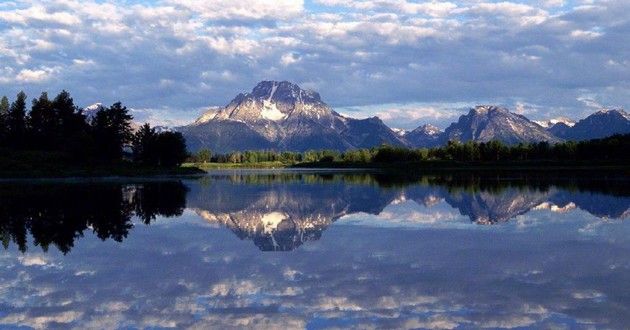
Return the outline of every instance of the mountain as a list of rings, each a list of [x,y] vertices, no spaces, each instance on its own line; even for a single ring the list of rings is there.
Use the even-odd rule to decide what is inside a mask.
[[[574,121],[568,118],[564,117],[559,117],[545,121],[532,121],[545,128],[549,130],[558,124],[562,124],[571,127],[575,125]]]
[[[91,122],[91,121],[96,115],[96,113],[104,109],[105,107],[101,104],[103,103],[95,103],[93,104],[88,106],[84,108],[83,109],[83,113],[86,117],[86,121]]]
[[[471,140],[482,142],[488,142],[492,140],[499,140],[509,145],[516,144],[522,142],[526,143],[543,141],[554,142],[558,142],[560,139],[544,129],[544,128],[523,116],[509,112],[507,109],[496,106],[486,106],[478,106],[470,110],[467,115],[462,115],[457,122],[450,125],[439,138],[439,144],[444,144],[450,140],[457,140],[463,142]]]
[[[285,81],[262,81],[250,93],[239,94],[224,108],[207,112],[193,124],[177,128],[186,137],[189,150],[195,151],[204,146],[219,153],[250,149],[272,149],[302,151],[310,149],[331,149],[342,150],[373,147],[385,143],[396,145],[405,145],[402,140],[378,118],[356,119],[345,117],[334,111],[323,101],[318,93],[301,89],[298,85]]]
[[[557,135],[567,140],[579,141],[607,137],[617,133],[624,134],[630,133],[630,115],[621,109],[603,109],[577,122],[574,126]]]
[[[572,126],[567,125],[566,123],[560,122],[548,128],[547,127],[547,131],[558,137],[564,137],[569,130],[570,130]]]
[[[419,148],[426,147],[434,147],[439,145],[439,138],[443,132],[437,127],[429,124],[425,124],[405,134],[404,137],[410,146]]]

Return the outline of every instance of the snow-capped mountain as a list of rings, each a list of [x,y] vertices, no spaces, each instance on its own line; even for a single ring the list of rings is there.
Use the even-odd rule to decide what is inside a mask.
[[[303,151],[310,149],[329,149],[344,150],[356,148],[367,148],[386,143],[394,145],[404,145],[403,141],[378,118],[356,119],[345,117],[334,111],[323,101],[318,93],[301,89],[298,85],[288,82],[264,81],[255,86],[251,93],[239,94],[224,108],[206,113],[193,124],[177,128],[187,139],[189,150],[195,151],[202,147],[206,147],[218,152],[228,152],[237,150],[266,149],[273,148],[282,150]]]
[[[460,117],[457,123],[451,124],[440,137],[440,144],[444,144],[450,140],[455,140],[463,142],[471,140],[482,142],[488,142],[492,140],[499,140],[509,145],[522,142],[526,143],[543,141],[547,141],[553,143],[561,140],[540,126],[521,115],[513,113],[504,108],[496,106],[485,105],[483,106],[478,106],[470,110],[468,114]]]
[[[630,115],[622,109],[603,109],[579,121],[572,127],[557,135],[567,140],[573,140],[577,141],[608,137],[609,136],[617,133],[622,134],[630,133]]]
[[[83,109],[83,113],[86,117],[86,119],[89,123],[96,115],[96,113],[104,109],[105,108],[102,103],[95,103],[93,104],[88,106],[84,108]]]
[[[409,145],[415,147],[433,147],[439,145],[439,139],[443,131],[437,127],[433,125],[429,124],[425,124],[409,132],[404,136]]]
[[[533,121],[544,128],[549,129],[560,123],[561,123],[569,127],[571,127],[575,125],[575,121],[565,117],[558,117],[556,118],[551,119],[544,121]]]

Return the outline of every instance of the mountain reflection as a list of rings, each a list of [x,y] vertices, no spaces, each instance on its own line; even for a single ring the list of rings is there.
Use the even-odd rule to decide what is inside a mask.
[[[494,175],[420,176],[409,176],[378,174],[343,174],[283,173],[277,174],[234,173],[209,176],[207,184],[193,185],[188,201],[188,207],[194,210],[207,221],[227,227],[239,238],[250,240],[263,251],[287,251],[295,249],[305,242],[319,239],[324,231],[339,218],[355,213],[378,215],[389,205],[403,201],[412,201],[428,209],[443,201],[477,224],[497,224],[533,210],[548,210],[554,212],[565,212],[578,208],[604,219],[612,218],[623,219],[630,215],[630,193],[625,180],[600,178],[585,180],[578,176],[559,179],[553,176],[529,175]]]
[[[75,240],[83,236],[86,230],[92,231],[102,240],[110,239],[121,242],[133,227],[132,216],[137,216],[148,225],[157,215],[166,216],[180,216],[185,208],[186,193],[188,189],[180,182],[153,182],[138,184],[89,184],[83,183],[61,184],[16,184],[0,186],[0,233],[6,250],[12,241],[24,253],[27,249],[28,233],[32,236],[33,244],[47,251],[52,244],[65,254],[73,248]]]
[[[613,176],[603,177],[530,173],[481,173],[449,175],[398,175],[378,173],[361,173],[273,172],[228,172],[214,173],[197,180],[132,183],[26,183],[0,184],[0,231],[5,249],[13,242],[21,252],[27,251],[28,241],[46,251],[52,245],[65,254],[73,248],[75,241],[91,230],[99,239],[121,241],[129,235],[134,217],[149,225],[157,216],[178,217],[187,209],[192,210],[208,222],[228,228],[240,239],[252,241],[262,251],[291,251],[310,241],[319,240],[325,230],[340,218],[359,213],[380,216],[388,206],[405,202],[416,206],[420,213],[446,205],[476,224],[499,224],[531,211],[552,212],[570,212],[579,209],[601,219],[626,219],[630,214],[630,189],[626,178]]]

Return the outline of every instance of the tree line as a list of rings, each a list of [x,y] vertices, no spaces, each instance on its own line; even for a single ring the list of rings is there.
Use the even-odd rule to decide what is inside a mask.
[[[88,120],[82,108],[76,106],[70,94],[64,90],[51,100],[45,91],[37,98],[32,100],[31,108],[27,109],[27,95],[23,92],[18,93],[15,100],[11,104],[5,95],[0,100],[0,149],[16,151],[37,151],[62,153],[69,156],[70,161],[84,163],[89,162],[114,163],[126,160],[149,166],[163,166],[167,167],[179,165],[185,160],[187,154],[185,139],[179,132],[158,132],[147,123],[134,133],[132,126],[133,118],[126,107],[119,102],[100,110]]]
[[[607,138],[576,142],[570,141],[551,144],[549,142],[521,143],[514,145],[507,145],[497,140],[486,142],[468,141],[464,143],[457,141],[449,141],[444,147],[422,148],[412,148],[384,145],[367,149],[349,150],[342,152],[338,150],[310,150],[303,152],[264,150],[237,151],[223,154],[213,154],[211,150],[204,148],[195,154],[190,155],[187,161],[200,163],[209,162],[242,164],[268,162],[281,162],[285,164],[334,162],[360,164],[373,163],[388,163],[434,161],[455,161],[469,163],[514,161],[603,161],[620,162],[630,160],[630,134],[622,135],[618,134]]]

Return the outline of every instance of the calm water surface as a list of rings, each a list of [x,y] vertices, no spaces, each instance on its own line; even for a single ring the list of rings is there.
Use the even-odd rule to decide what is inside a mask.
[[[0,328],[311,328],[626,328],[630,322],[630,181],[619,176],[514,174],[401,175],[294,171],[214,172],[200,179],[170,180],[86,180],[0,183],[0,230],[4,247],[0,252]]]

